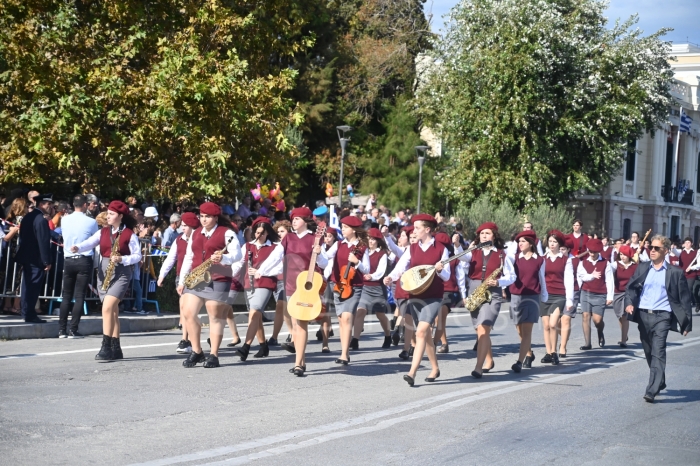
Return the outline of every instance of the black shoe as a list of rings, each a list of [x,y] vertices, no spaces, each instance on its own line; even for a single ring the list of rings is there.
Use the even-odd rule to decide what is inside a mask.
[[[396,346],[399,344],[400,338],[400,333],[399,329],[395,330],[394,330],[391,336],[391,340],[393,345]]]
[[[306,366],[304,365],[300,366],[294,366],[294,367],[289,369],[289,373],[294,373],[294,371],[297,367],[301,367],[304,371],[306,370]]]
[[[323,333],[321,328],[319,328],[319,329],[316,333],[317,342],[318,341],[323,341]]]
[[[414,385],[414,378],[408,375],[404,375],[403,378],[408,384],[411,387],[415,386]]]
[[[384,342],[382,346],[382,349],[389,349],[391,346],[392,341],[390,336],[385,336],[384,338]]]
[[[597,333],[598,333],[599,343],[599,347],[603,348],[605,345],[605,340],[603,332],[603,330],[598,330]]]
[[[643,397],[644,400],[649,403],[653,403],[655,397],[651,395],[645,394]]]
[[[414,349],[416,348],[412,347],[409,350],[408,355],[409,357],[413,357],[414,353]]]
[[[433,382],[438,378],[440,377],[440,372],[439,369],[435,377],[426,377],[425,380],[427,382]]]
[[[560,359],[568,357],[567,356],[567,354],[565,353],[559,353],[559,355],[558,355]]]
[[[178,324],[177,328],[179,329],[177,330],[182,330],[182,324]]]
[[[580,349],[581,350],[590,350],[592,349],[592,345],[588,344],[590,345],[581,346]]]
[[[293,340],[292,339],[291,335],[288,335],[285,341],[285,342],[289,343]]]
[[[627,348],[627,344],[625,342],[619,341],[618,344],[621,348]]]
[[[217,356],[211,354],[206,357],[206,358],[203,364],[204,369],[205,368],[215,368],[220,367],[219,360]]]
[[[478,345],[478,340],[474,345],[472,350],[475,351],[477,351]]]
[[[408,360],[410,357],[408,352],[404,350],[399,353],[399,358],[401,358],[403,360]]]
[[[68,338],[85,338],[85,335],[84,335],[76,330],[77,331],[69,330],[68,331]]]
[[[531,368],[535,358],[534,351],[532,355],[533,356],[527,356],[525,357],[523,362],[522,365],[523,368]]]
[[[520,373],[522,369],[523,365],[522,362],[518,361],[516,363],[511,366],[512,370],[516,373]]]
[[[294,354],[296,353],[295,347],[293,342],[289,343],[286,342],[281,345],[282,348],[291,353]]]
[[[242,361],[246,361],[248,357],[250,349],[250,345],[246,344],[244,344],[241,348],[237,349],[237,352],[240,357],[241,362]]]
[[[119,338],[112,338],[112,349],[113,359],[116,360],[123,359],[123,354],[120,346],[120,342]]]
[[[356,338],[352,338],[349,348],[352,350],[358,350],[359,348],[359,340]]]
[[[95,360],[113,360],[112,345],[112,337],[105,335],[103,335],[103,339],[101,348],[97,355],[95,356]]]
[[[192,347],[191,343],[187,340],[181,340],[178,345],[176,351],[177,353],[182,354],[188,354],[192,352]]]
[[[495,361],[492,361],[492,364],[490,368],[482,368],[482,372],[484,373],[488,373],[489,371],[494,369],[495,365]]]
[[[449,345],[447,344],[443,345],[442,345],[437,349],[437,353],[441,354],[445,354],[449,353]]]
[[[476,379],[481,379],[483,375],[484,374],[479,373],[476,371],[472,371],[471,374],[472,377]]]
[[[548,353],[541,359],[541,363],[548,364],[546,363],[551,363],[553,359],[553,355],[549,353]]]
[[[25,323],[46,323],[46,320],[40,319],[39,317],[35,317],[30,319],[25,319]]]
[[[202,362],[205,358],[203,351],[200,353],[191,352],[188,357],[184,362],[183,360],[183,366],[187,368],[191,368],[196,366],[199,362]]]
[[[269,347],[267,343],[263,343],[265,344],[260,345],[259,351],[254,355],[254,358],[259,358],[268,357],[269,355]]]
[[[59,339],[66,338],[67,338],[67,334],[65,330],[59,330],[58,337]]]
[[[235,342],[234,342],[227,344],[227,347],[234,347],[241,343],[241,339],[240,338]]]
[[[395,328],[397,320],[397,318],[395,315],[391,321],[390,328],[393,331]]]
[[[552,359],[551,364],[554,365],[558,365],[559,363],[559,358],[557,355],[557,353],[552,353]]]
[[[326,354],[331,352],[328,346],[324,346],[321,351],[322,353],[326,353]]]
[[[331,328],[329,333],[329,337],[333,337],[334,336],[334,332],[332,328]]]
[[[339,358],[335,360],[335,363],[338,364],[347,366],[349,364],[350,360],[349,356],[347,360],[341,359]]]
[[[402,326],[400,330],[400,335],[399,342],[401,343],[405,343],[405,326]]]
[[[210,338],[207,338],[207,342],[211,349],[211,342]]]
[[[293,369],[293,374],[298,377],[302,377],[304,375],[305,371],[305,367],[303,366],[295,366]]]
[[[269,338],[267,341],[268,346],[279,346],[279,344],[276,338]]]

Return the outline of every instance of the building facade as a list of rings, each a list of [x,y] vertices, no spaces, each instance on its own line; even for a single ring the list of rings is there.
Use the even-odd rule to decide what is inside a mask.
[[[604,234],[616,238],[629,238],[631,233],[637,231],[642,237],[648,229],[673,238],[691,236],[696,244],[700,239],[700,177],[699,167],[700,161],[700,119],[698,87],[700,80],[700,47],[689,44],[674,44],[671,53],[677,60],[671,63],[675,78],[671,86],[671,92],[677,102],[669,111],[668,120],[653,135],[647,134],[630,146],[625,163],[613,181],[597,194],[580,194],[570,206],[583,223],[583,229],[590,233]],[[693,121],[690,132],[679,132],[681,108]]]

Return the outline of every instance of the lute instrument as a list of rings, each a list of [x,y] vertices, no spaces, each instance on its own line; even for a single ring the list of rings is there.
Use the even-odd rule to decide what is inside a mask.
[[[317,255],[314,251],[320,242],[326,230],[326,226],[325,222],[319,222],[317,228],[310,261],[307,273],[301,273],[297,276],[296,283],[296,290],[288,300],[288,311],[291,316],[299,320],[306,321],[312,321],[321,313],[322,307],[320,292],[324,284],[323,276],[314,270],[316,262]]]
[[[435,265],[420,265],[411,268],[402,274],[400,281],[401,286],[403,290],[411,294],[416,295],[421,294],[429,288],[437,272],[436,271]],[[492,246],[492,241],[487,241],[473,246],[462,252],[452,256],[441,262],[443,266],[475,250]]]
[[[341,300],[345,300],[351,297],[354,291],[351,283],[357,272],[355,265],[348,262],[348,264],[343,266],[340,271],[340,281],[335,284],[334,290],[339,293],[339,297]],[[349,253],[357,257],[362,251],[354,245]]]
[[[639,263],[639,258],[640,252],[644,246],[643,246],[652,230],[650,229],[649,229],[642,240],[639,244],[640,245],[637,249],[632,259],[633,263]]]

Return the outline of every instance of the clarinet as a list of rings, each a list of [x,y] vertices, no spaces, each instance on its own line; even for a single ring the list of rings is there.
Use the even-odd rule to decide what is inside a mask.
[[[252,251],[248,251],[248,267],[249,273],[248,271],[249,278],[249,282],[251,291],[254,292],[255,288],[254,287],[254,276],[250,273],[250,269],[253,268],[253,260],[252,262],[253,253]]]

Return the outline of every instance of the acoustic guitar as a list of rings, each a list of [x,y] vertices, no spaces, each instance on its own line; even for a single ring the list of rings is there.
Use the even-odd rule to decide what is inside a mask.
[[[354,291],[351,283],[357,272],[354,264],[349,263],[340,269],[340,281],[335,284],[334,290],[339,293],[339,298],[342,300],[346,300],[352,296]],[[349,252],[357,257],[361,252],[360,248],[354,247]]]
[[[419,265],[411,268],[402,274],[400,281],[401,286],[403,290],[414,295],[419,295],[428,289],[437,273],[434,265]],[[492,245],[492,241],[488,241],[473,246],[462,252],[451,257],[446,260],[440,262],[444,265],[477,249],[481,249]]]
[[[322,307],[320,292],[324,284],[323,276],[314,270],[317,258],[317,254],[312,251],[309,267],[307,273],[301,273],[297,276],[296,283],[296,290],[288,300],[288,311],[291,316],[299,320],[308,321],[314,320],[321,313]],[[325,222],[319,222],[316,230],[313,250],[320,244],[321,239],[324,235],[326,230],[326,226]]]

